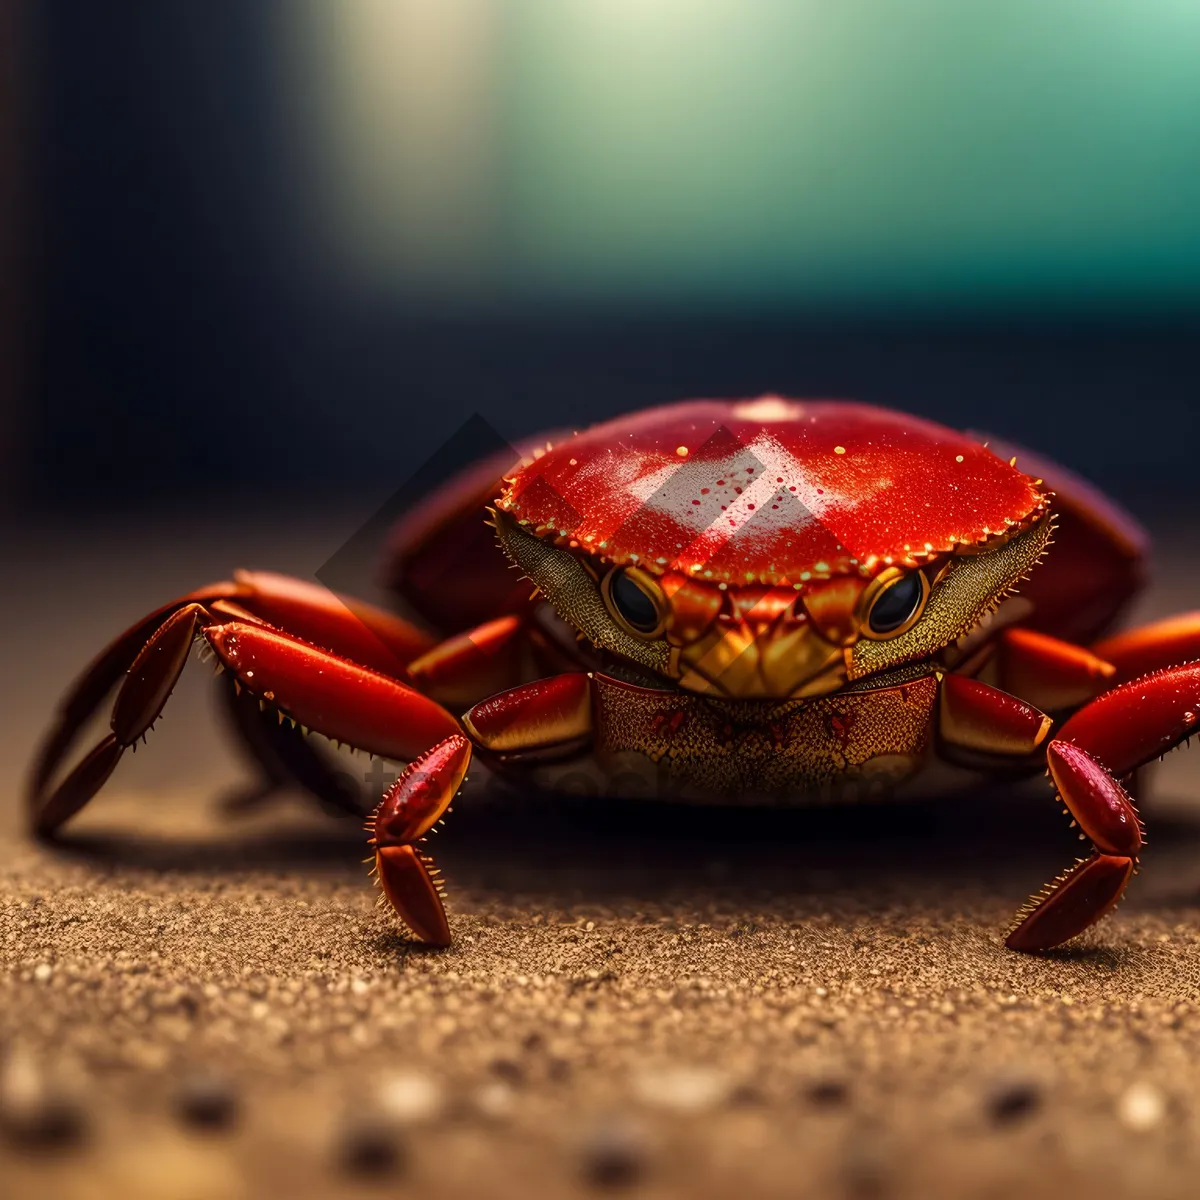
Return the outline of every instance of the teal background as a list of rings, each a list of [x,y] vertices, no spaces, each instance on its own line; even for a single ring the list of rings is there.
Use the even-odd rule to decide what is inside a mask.
[[[1024,299],[1194,296],[1200,288],[1200,5],[1182,0],[980,0],[793,0],[702,3],[531,3],[514,4],[502,84],[503,238],[511,271],[540,287],[660,294],[940,299],[980,302],[1017,295]]]

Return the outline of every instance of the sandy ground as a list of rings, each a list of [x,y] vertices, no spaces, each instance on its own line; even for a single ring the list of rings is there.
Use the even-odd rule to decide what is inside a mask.
[[[1200,1160],[1200,789],[1195,758],[1175,754],[1160,772],[1147,814],[1151,845],[1128,901],[1086,946],[1035,959],[1002,949],[1007,917],[1035,886],[1073,859],[1077,843],[1044,791],[994,791],[902,808],[740,814],[521,796],[476,782],[434,847],[448,876],[456,946],[438,954],[411,949],[374,900],[355,823],[310,810],[297,798],[240,821],[220,814],[219,796],[245,773],[209,711],[210,673],[193,666],[147,748],[127,763],[58,848],[35,847],[22,833],[18,783],[33,740],[63,684],[112,631],[161,600],[241,563],[310,572],[355,524],[348,519],[215,528],[199,523],[9,536],[4,604],[5,728],[0,778],[0,1196],[196,1198],[415,1191],[428,1195],[820,1196],[824,1197],[1193,1196]],[[1177,549],[1142,615],[1188,606],[1187,547]]]

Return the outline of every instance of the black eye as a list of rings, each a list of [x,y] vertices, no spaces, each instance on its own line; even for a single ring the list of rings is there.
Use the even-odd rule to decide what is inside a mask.
[[[920,571],[915,570],[898,579],[880,593],[871,608],[868,622],[871,633],[886,634],[898,630],[909,622],[919,610],[924,600],[926,591],[924,577]]]
[[[654,632],[660,624],[659,610],[652,597],[622,570],[617,570],[610,578],[608,590],[612,605],[619,616],[634,630],[648,634]]]

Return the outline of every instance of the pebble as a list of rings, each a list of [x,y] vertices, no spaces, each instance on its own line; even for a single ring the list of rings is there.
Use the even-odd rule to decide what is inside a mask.
[[[414,1124],[434,1120],[443,1110],[445,1103],[443,1091],[437,1081],[428,1075],[415,1071],[397,1072],[381,1082],[376,1091],[377,1102],[382,1113],[400,1124]]]
[[[986,1111],[993,1123],[1002,1125],[1013,1123],[1031,1115],[1039,1108],[1042,1100],[1041,1088],[1033,1080],[1022,1078],[1012,1078],[999,1081],[990,1089],[985,1102]]]
[[[806,1088],[807,1099],[816,1105],[825,1108],[840,1107],[848,1102],[850,1095],[850,1085],[843,1079],[833,1074],[815,1079]]]
[[[396,1173],[406,1165],[407,1153],[405,1142],[395,1123],[378,1114],[356,1116],[346,1121],[338,1135],[337,1156],[341,1167],[348,1173],[360,1176],[379,1177]]]
[[[81,1139],[85,1129],[84,1113],[79,1104],[56,1084],[33,1057],[18,1049],[10,1053],[0,1076],[0,1130],[14,1144],[28,1148],[64,1147]]]
[[[190,1126],[213,1131],[228,1129],[236,1122],[239,1107],[237,1092],[231,1081],[218,1074],[207,1072],[197,1072],[183,1078],[173,1100],[179,1120]]]
[[[1122,1124],[1136,1132],[1145,1132],[1160,1124],[1166,1112],[1166,1101],[1162,1092],[1152,1084],[1145,1082],[1135,1082],[1128,1087],[1118,1100],[1117,1115]]]
[[[525,1071],[522,1065],[513,1059],[504,1057],[496,1057],[491,1061],[490,1066],[492,1073],[509,1084],[516,1086],[522,1084],[525,1080]]]
[[[725,1074],[713,1068],[698,1066],[676,1066],[642,1073],[634,1078],[634,1090],[639,1100],[651,1106],[682,1113],[697,1113],[716,1107],[728,1098],[732,1083]]]
[[[599,1188],[619,1188],[633,1185],[646,1174],[648,1163],[648,1154],[644,1140],[635,1126],[623,1121],[610,1121],[601,1124],[586,1137],[581,1148],[581,1174],[586,1183]]]
[[[502,1120],[510,1116],[515,1106],[515,1095],[512,1088],[499,1080],[483,1085],[476,1089],[472,1097],[475,1110],[482,1116],[490,1120]]]

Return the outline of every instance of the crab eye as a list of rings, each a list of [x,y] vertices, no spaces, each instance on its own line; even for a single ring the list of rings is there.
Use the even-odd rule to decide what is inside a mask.
[[[605,578],[604,594],[614,615],[632,631],[644,635],[651,635],[658,631],[662,623],[662,615],[659,603],[646,585],[622,568],[618,568]]]
[[[924,574],[917,569],[901,576],[881,590],[871,606],[868,618],[869,631],[878,636],[885,636],[899,632],[911,625],[921,611],[928,593],[928,585]]]

